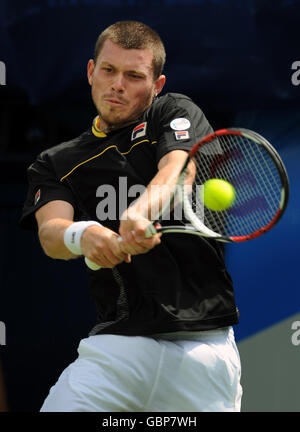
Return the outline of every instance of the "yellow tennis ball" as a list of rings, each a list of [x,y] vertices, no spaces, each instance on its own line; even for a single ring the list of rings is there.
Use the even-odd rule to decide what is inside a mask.
[[[235,190],[233,186],[228,182],[224,180],[220,179],[209,179],[204,184],[204,189],[203,194],[204,196],[203,201],[205,206],[210,209],[214,211],[222,211],[232,206],[235,200]]]

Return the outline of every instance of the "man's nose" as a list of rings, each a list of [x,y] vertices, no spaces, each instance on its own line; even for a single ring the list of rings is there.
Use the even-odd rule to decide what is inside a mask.
[[[124,78],[122,74],[117,74],[114,78],[114,80],[112,86],[113,90],[117,92],[121,92],[124,91],[125,87],[125,85]]]

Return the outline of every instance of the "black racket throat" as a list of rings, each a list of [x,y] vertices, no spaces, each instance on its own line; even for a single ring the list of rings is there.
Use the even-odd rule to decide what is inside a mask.
[[[155,234],[159,233],[166,234],[171,233],[184,234],[188,234],[195,235],[199,237],[204,237],[215,240],[226,242],[232,242],[235,240],[217,235],[215,237],[211,235],[205,235],[204,233],[200,232],[194,227],[191,225],[182,226],[174,225],[169,225],[171,226],[167,226],[155,228]]]

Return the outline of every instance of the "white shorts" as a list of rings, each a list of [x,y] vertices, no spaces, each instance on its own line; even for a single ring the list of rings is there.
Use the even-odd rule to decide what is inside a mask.
[[[161,412],[240,411],[242,390],[240,383],[240,359],[234,338],[233,329],[231,327],[212,331],[192,332],[182,332],[151,337],[107,335],[95,335],[82,340],[78,349],[79,357],[65,369],[57,382],[52,388],[41,409],[42,412],[101,412]]]

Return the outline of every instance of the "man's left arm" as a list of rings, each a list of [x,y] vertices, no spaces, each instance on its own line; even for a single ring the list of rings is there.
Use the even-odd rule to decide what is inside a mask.
[[[135,254],[145,253],[160,243],[161,234],[157,234],[149,239],[145,239],[145,233],[148,226],[156,219],[155,212],[159,212],[164,205],[169,199],[173,192],[182,169],[187,157],[187,152],[183,150],[173,150],[164,155],[158,163],[158,172],[149,184],[144,192],[122,215],[119,232],[123,240],[121,248],[124,253]]]

